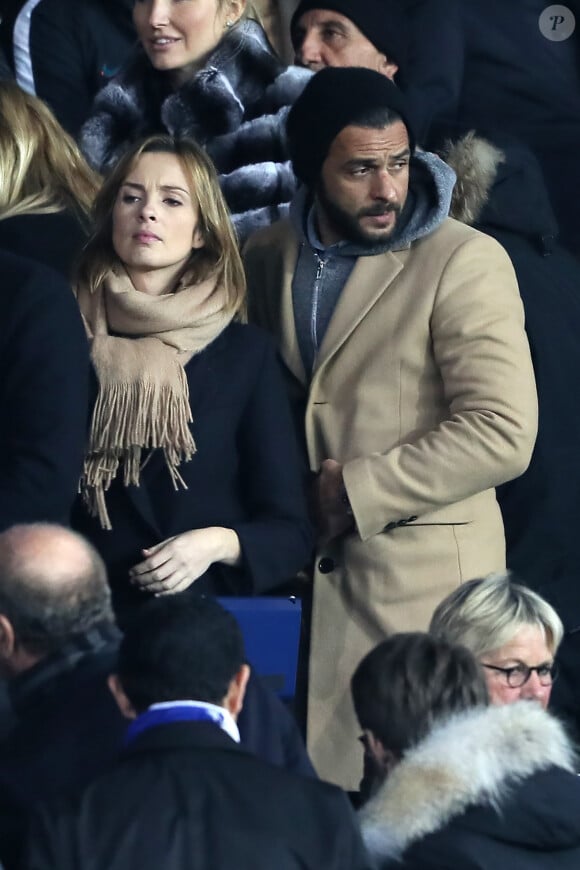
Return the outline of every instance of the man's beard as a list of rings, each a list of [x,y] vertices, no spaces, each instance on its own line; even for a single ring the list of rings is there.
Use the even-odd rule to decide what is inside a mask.
[[[321,178],[316,193],[319,204],[332,228],[344,241],[366,245],[383,242],[394,234],[401,211],[400,205],[384,201],[380,201],[369,207],[361,210],[354,215],[344,210],[334,201],[328,195]],[[382,215],[393,211],[396,220],[389,226],[384,228],[379,228],[374,232],[365,230],[360,221],[361,217]]]

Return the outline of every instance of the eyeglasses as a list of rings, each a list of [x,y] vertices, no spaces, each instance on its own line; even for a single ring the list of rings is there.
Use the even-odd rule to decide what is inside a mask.
[[[536,671],[540,684],[545,687],[551,686],[557,677],[558,673],[557,668],[555,664],[548,665],[546,664],[535,667],[529,667],[523,664],[519,664],[512,667],[501,667],[488,664],[482,663],[482,667],[501,673],[505,678],[507,685],[512,688],[520,688],[528,682],[531,676],[532,672]]]

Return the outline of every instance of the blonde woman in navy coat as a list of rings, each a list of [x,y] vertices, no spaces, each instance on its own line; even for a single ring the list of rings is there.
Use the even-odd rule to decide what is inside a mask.
[[[262,593],[293,577],[309,556],[311,536],[302,489],[301,465],[282,378],[271,339],[258,328],[241,323],[245,297],[245,280],[235,238],[214,169],[202,150],[190,141],[159,136],[134,146],[108,177],[97,202],[95,230],[84,254],[77,279],[77,295],[91,342],[91,356],[98,383],[76,523],[100,551],[108,565],[118,612],[122,618],[145,596],[194,591],[238,595]]]

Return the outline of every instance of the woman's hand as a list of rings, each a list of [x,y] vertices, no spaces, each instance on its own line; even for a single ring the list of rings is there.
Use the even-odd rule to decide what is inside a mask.
[[[158,595],[171,594],[183,591],[208,570],[211,564],[218,562],[234,565],[239,563],[241,556],[240,542],[237,533],[231,529],[220,527],[211,527],[188,531],[170,538],[142,552],[145,559],[133,567],[129,573],[131,582],[145,591]]]

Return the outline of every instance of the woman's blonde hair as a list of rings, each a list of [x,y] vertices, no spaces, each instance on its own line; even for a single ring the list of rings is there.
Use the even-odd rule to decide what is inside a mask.
[[[449,642],[463,645],[478,658],[497,649],[512,641],[519,630],[526,626],[536,626],[542,630],[551,654],[555,654],[562,639],[564,630],[560,618],[552,606],[533,590],[511,581],[509,573],[496,573],[481,579],[471,580],[457,588],[439,604],[434,613],[429,628],[430,633]]]
[[[2,81],[0,85],[0,220],[18,215],[50,213],[71,209],[81,221],[87,222],[96,193],[100,185],[100,177],[89,167],[73,139],[62,128],[48,107],[39,99],[22,91],[14,82]]]
[[[177,157],[187,178],[193,206],[197,206],[199,226],[205,246],[191,250],[191,256],[183,271],[195,284],[213,274],[226,293],[226,310],[235,314],[243,311],[245,303],[246,281],[238,244],[214,166],[203,150],[191,139],[178,139],[163,135],[154,135],[136,143],[117,163],[105,180],[94,204],[94,228],[81,256],[75,283],[94,292],[104,281],[108,273],[122,265],[113,247],[113,212],[119,191],[127,177],[141,156],[148,153],[172,154]]]

